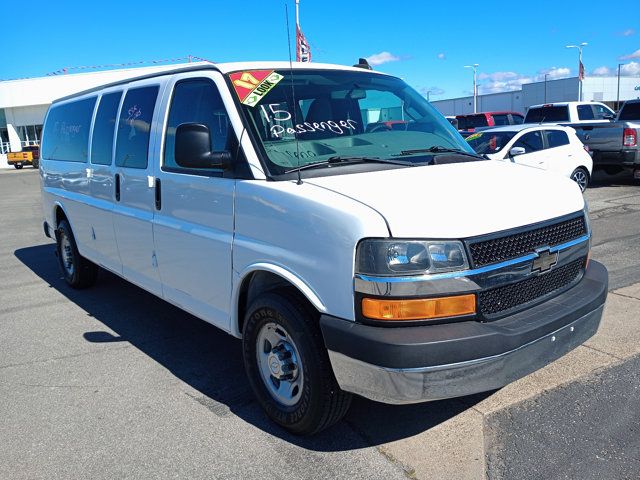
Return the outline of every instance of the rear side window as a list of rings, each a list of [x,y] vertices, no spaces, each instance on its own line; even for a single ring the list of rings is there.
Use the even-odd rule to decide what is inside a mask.
[[[531,108],[527,113],[525,119],[525,123],[557,122],[569,121],[568,106],[547,106],[545,107]]]
[[[91,164],[112,165],[113,142],[118,108],[122,94],[122,92],[116,92],[101,96],[94,124],[91,148]]]
[[[210,80],[189,80],[178,83],[175,87],[170,109],[165,139],[164,158],[163,166],[171,168],[180,168],[175,161],[175,137],[177,126],[186,123],[196,123],[206,125],[209,129],[211,136],[211,152],[229,150],[228,144],[230,129],[230,122],[221,97],[215,85]]]
[[[578,105],[577,108],[578,116],[579,120],[591,120],[595,118],[594,115],[591,105]]]
[[[627,121],[632,120],[640,120],[640,102],[636,102],[632,103],[626,103],[623,107],[620,113],[619,120],[623,120]]]
[[[487,117],[483,114],[476,115],[468,115],[457,117],[458,121],[458,128],[463,130],[466,129],[472,129],[472,128],[488,126]]]
[[[496,126],[509,125],[509,121],[508,114],[495,114],[493,115],[494,123]]]
[[[522,115],[516,114],[511,114],[512,118],[513,124],[523,124],[524,120],[524,118]]]
[[[541,130],[527,133],[520,138],[512,147],[523,147],[526,153],[536,152],[543,149],[542,134]]]
[[[569,139],[567,133],[563,131],[557,130],[548,130],[546,132],[548,148],[553,148],[569,144]]]
[[[47,117],[42,143],[42,159],[87,163],[88,159],[88,145],[90,125],[96,100],[96,97],[63,104],[52,106]]]
[[[147,167],[151,123],[159,86],[148,87],[138,88],[127,91],[120,114],[118,125],[118,131],[116,143],[116,165],[122,167],[143,169]]]

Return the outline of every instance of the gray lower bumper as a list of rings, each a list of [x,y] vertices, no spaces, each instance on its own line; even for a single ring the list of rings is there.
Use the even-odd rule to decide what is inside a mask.
[[[364,362],[334,351],[329,350],[329,355],[336,378],[342,389],[376,401],[394,404],[414,403],[468,395],[500,388],[550,363],[583,343],[596,333],[605,307],[601,306],[569,324],[536,340],[499,355],[452,364],[406,369],[381,367]]]

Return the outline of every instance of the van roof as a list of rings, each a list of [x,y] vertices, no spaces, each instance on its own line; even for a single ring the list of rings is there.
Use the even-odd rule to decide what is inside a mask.
[[[168,75],[187,72],[212,70],[225,74],[236,71],[251,70],[287,70],[290,68],[294,70],[338,70],[359,72],[363,72],[363,68],[333,64],[302,62],[272,61],[257,61],[255,62],[232,62],[224,63],[196,62],[179,66],[162,71],[130,78],[88,89],[80,92],[57,99],[53,103],[64,101],[115,86],[122,85],[141,80]],[[388,75],[381,72],[370,70],[364,70],[369,72],[381,75]]]

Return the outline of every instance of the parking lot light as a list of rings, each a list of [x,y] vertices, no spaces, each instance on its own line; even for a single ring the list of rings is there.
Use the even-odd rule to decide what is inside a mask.
[[[472,68],[474,73],[473,74],[473,92],[474,104],[473,102],[474,108],[474,114],[477,113],[477,68],[480,64],[474,64],[470,65],[465,65],[464,68]]]

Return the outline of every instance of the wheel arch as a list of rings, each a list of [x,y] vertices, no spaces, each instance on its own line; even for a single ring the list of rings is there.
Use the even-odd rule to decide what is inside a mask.
[[[242,337],[243,324],[245,312],[252,300],[262,293],[280,288],[292,287],[318,311],[322,313],[326,312],[326,307],[322,301],[309,284],[294,273],[280,266],[266,263],[259,263],[247,267],[240,275],[238,281],[234,283],[232,298],[232,308],[230,333],[238,338]]]

